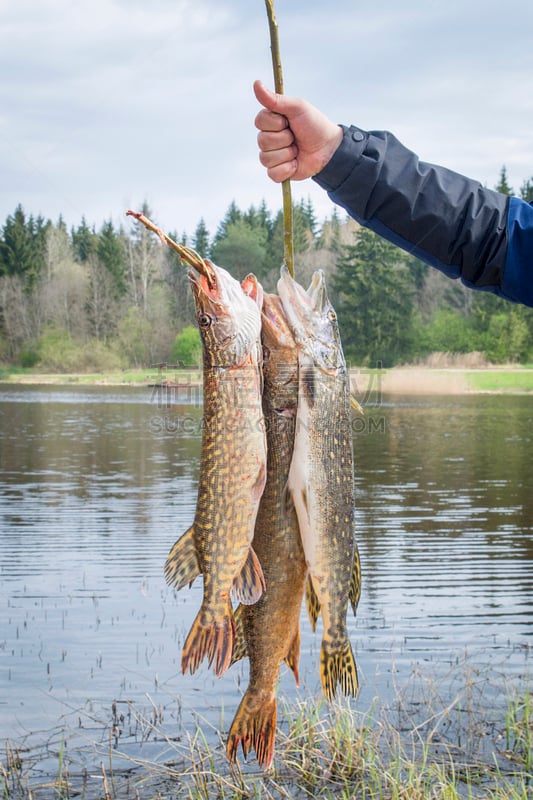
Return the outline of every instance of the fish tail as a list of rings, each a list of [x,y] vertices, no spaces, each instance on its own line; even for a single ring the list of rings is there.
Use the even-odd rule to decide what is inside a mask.
[[[333,649],[329,647],[327,642],[322,642],[320,657],[320,676],[324,695],[329,700],[333,699],[336,695],[338,684],[345,695],[356,696],[358,691],[358,680],[356,663],[350,643],[347,639],[342,645]]]
[[[178,539],[171,549],[165,563],[164,572],[165,578],[168,584],[174,586],[179,590],[189,583],[189,586],[201,572],[194,540],[194,528],[191,527]]]
[[[227,609],[222,618],[215,620],[212,614],[208,614],[201,608],[190,630],[183,648],[181,665],[183,675],[189,671],[193,674],[206,656],[209,661],[209,666],[213,665],[214,673],[220,678],[230,665],[235,637],[235,625],[230,603],[228,599]]]
[[[228,761],[235,763],[239,745],[241,745],[245,760],[251,750],[255,751],[259,766],[266,770],[271,766],[274,754],[277,708],[275,693],[269,698],[265,698],[258,709],[248,689],[243,697],[229,731],[226,750]]]

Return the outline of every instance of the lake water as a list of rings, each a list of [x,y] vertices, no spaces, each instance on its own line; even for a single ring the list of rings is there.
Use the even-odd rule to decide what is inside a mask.
[[[165,397],[148,388],[16,387],[0,386],[0,738],[32,748],[36,742],[57,741],[66,731],[91,744],[86,759],[95,759],[94,742],[121,737],[149,757],[164,760],[168,743],[158,739],[149,724],[155,723],[170,739],[184,737],[200,721],[208,730],[227,729],[246,684],[246,665],[238,665],[216,680],[205,665],[193,676],[180,674],[181,647],[200,603],[201,581],[177,594],[166,586],[161,572],[169,548],[193,519],[199,466],[201,408],[193,389]],[[360,672],[359,708],[369,708],[375,697],[390,698],[417,672],[429,675],[453,694],[468,670],[488,675],[502,693],[514,680],[525,685],[531,671],[533,627],[533,399],[519,396],[376,397],[363,418],[354,416],[358,535],[363,571],[363,593],[356,619],[350,618],[349,629]],[[296,691],[291,675],[284,670],[279,693],[288,700],[320,695],[318,675],[319,641],[302,615],[301,687]]]

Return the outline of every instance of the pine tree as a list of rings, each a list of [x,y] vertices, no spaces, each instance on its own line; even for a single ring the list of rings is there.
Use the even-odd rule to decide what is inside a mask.
[[[97,238],[96,249],[96,253],[99,261],[107,270],[112,277],[114,290],[117,296],[122,296],[126,291],[125,259],[123,246],[120,235],[115,232],[113,224],[111,220],[104,223]]]
[[[71,237],[75,258],[81,263],[87,262],[91,254],[95,252],[97,244],[97,237],[93,227],[92,229],[88,226],[84,215],[77,229],[71,229]]]
[[[192,248],[203,258],[208,258],[210,250],[209,241],[209,233],[203,217],[202,216],[197,226],[194,234]]]
[[[514,194],[512,187],[508,184],[507,171],[505,165],[503,165],[500,172],[500,178],[498,183],[495,187],[495,190],[503,194],[510,196]]]
[[[520,193],[520,197],[529,203],[533,202],[533,175],[532,177],[524,181],[521,187]]]
[[[412,339],[414,281],[410,273],[403,265],[404,254],[396,247],[367,229],[363,228],[359,231],[356,244],[341,247],[341,255],[333,285],[339,296],[339,303],[337,309],[346,357],[359,364],[374,364],[380,361],[385,367],[396,363],[408,354]]]
[[[23,276],[26,286],[29,290],[34,286],[41,271],[44,261],[43,244],[46,226],[41,217],[37,224],[31,215],[27,221],[23,208],[19,205],[12,216],[8,216],[2,232],[2,241],[0,249],[0,274],[17,275]]]
[[[235,201],[233,200],[230,204],[222,221],[220,222],[214,237],[213,246],[218,242],[226,237],[228,226],[241,220],[243,215],[237,206]]]

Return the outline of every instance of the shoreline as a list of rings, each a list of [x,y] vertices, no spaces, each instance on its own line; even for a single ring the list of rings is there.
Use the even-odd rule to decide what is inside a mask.
[[[533,368],[509,366],[483,367],[452,367],[402,366],[387,369],[349,368],[352,391],[356,397],[372,398],[376,393],[412,395],[454,395],[496,393],[501,394],[533,394]],[[157,385],[176,387],[201,386],[201,373],[197,368],[172,370],[163,373],[155,368],[151,370],[129,370],[107,373],[10,373],[0,378],[0,384],[6,386],[27,385],[40,386],[86,386],[147,387]]]

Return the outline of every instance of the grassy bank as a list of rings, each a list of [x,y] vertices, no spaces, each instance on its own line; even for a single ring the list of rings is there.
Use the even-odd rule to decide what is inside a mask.
[[[473,369],[467,368],[401,367],[379,370],[363,368],[351,368],[352,390],[361,403],[370,402],[380,393],[395,394],[447,394],[504,393],[527,394],[533,391],[533,367],[501,367]],[[11,384],[46,385],[80,385],[139,386],[166,381],[176,381],[183,384],[188,382],[197,383],[201,381],[201,373],[198,369],[162,370],[156,367],[148,369],[132,369],[101,373],[41,373],[28,369],[13,369],[5,367],[0,369],[0,382]]]
[[[486,393],[507,394],[505,393],[526,394],[533,392],[533,369],[503,366],[491,368],[438,368],[422,366],[407,366],[381,370],[351,369],[352,390],[362,404],[374,401],[382,394],[427,395],[452,395]]]
[[[165,726],[165,715],[172,710],[154,706],[148,712],[132,708],[120,715],[115,702],[100,729],[92,716],[88,724],[81,711],[78,730],[57,732],[39,752],[8,742],[0,768],[0,789],[5,799],[43,800],[78,797],[88,800],[169,800],[180,797],[190,800],[244,800],[253,798],[269,800],[320,798],[326,800],[527,800],[531,797],[533,757],[532,697],[526,681],[513,688],[503,686],[501,677],[462,665],[453,667],[461,676],[455,697],[443,693],[439,681],[416,670],[407,685],[398,691],[393,703],[386,706],[377,698],[366,712],[345,700],[328,705],[319,700],[280,702],[274,765],[264,774],[253,758],[230,767],[225,758],[225,731],[216,729],[205,720],[197,720],[196,729],[178,736],[173,726]],[[158,742],[162,756],[151,761],[142,751],[147,742]],[[81,752],[74,743],[90,731]],[[132,748],[132,736],[140,747]]]
[[[201,381],[201,373],[195,368],[179,370],[162,370],[155,367],[148,369],[128,369],[99,373],[42,373],[29,369],[20,369],[0,368],[0,382],[21,385],[77,385],[128,386],[140,386],[167,381],[177,380],[183,383]]]

